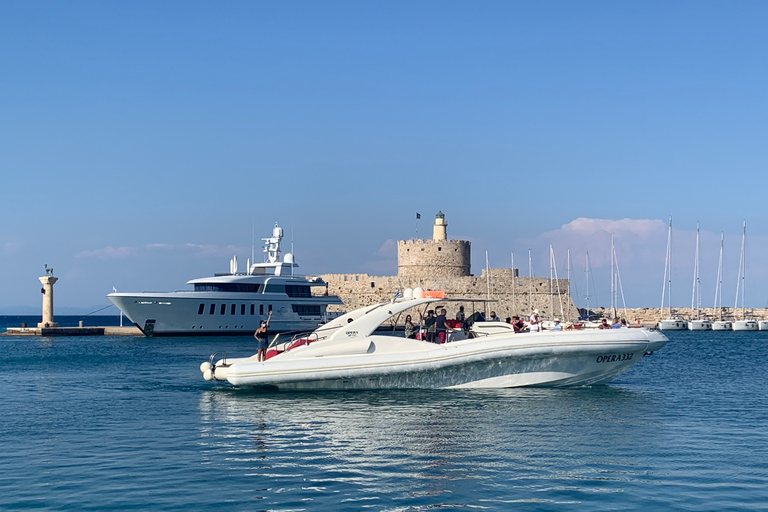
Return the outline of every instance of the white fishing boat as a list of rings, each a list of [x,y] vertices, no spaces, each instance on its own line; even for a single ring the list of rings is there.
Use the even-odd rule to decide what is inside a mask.
[[[719,313],[719,319],[713,322],[712,323],[712,331],[733,331],[732,321],[723,319],[722,294],[723,268],[723,254],[724,236],[721,231],[721,243],[718,267],[718,271],[714,307]]]
[[[693,283],[691,309],[695,311],[696,317],[688,321],[687,326],[689,330],[693,331],[712,330],[712,325],[709,319],[701,318],[701,298],[699,272],[699,245],[700,233],[699,224],[697,223],[695,254]]]
[[[226,381],[237,386],[253,386],[284,391],[434,388],[505,388],[523,386],[540,386],[559,387],[594,385],[610,381],[647,355],[663,347],[668,340],[661,332],[644,329],[569,330],[528,333],[514,333],[512,325],[500,322],[475,322],[467,333],[460,329],[450,331],[444,345],[386,334],[376,330],[409,309],[422,306],[432,308],[451,299],[409,297],[407,290],[403,299],[373,305],[347,313],[302,338],[272,345],[264,361],[258,362],[257,357],[231,358],[216,353],[199,367],[206,380]]]
[[[745,296],[746,270],[746,249],[745,245],[746,239],[746,223],[744,220],[740,257],[735,303],[734,310],[738,309],[739,290],[741,290],[742,318],[733,322],[733,331],[755,331],[759,330],[759,324],[755,319],[746,319]]]
[[[320,278],[295,275],[296,264],[290,252],[282,260],[280,247],[283,231],[276,223],[271,237],[264,239],[267,262],[248,264],[246,272],[238,273],[236,256],[230,263],[230,273],[187,281],[194,290],[163,293],[150,292],[136,293],[112,293],[106,296],[116,306],[147,336],[252,334],[258,327],[261,320],[265,320],[272,313],[269,330],[273,332],[291,332],[312,330],[329,319],[325,308],[330,304],[343,304],[339,297],[327,294],[327,284]],[[313,294],[312,289],[320,290]]]
[[[667,318],[660,319],[657,325],[660,330],[684,330],[688,327],[687,322],[680,317],[672,315],[671,300],[671,276],[672,272],[671,257],[671,248],[672,220],[670,216],[669,224],[665,264],[664,285],[663,283],[661,306],[660,310],[662,315],[664,311],[664,305],[665,291],[667,295],[668,314]]]

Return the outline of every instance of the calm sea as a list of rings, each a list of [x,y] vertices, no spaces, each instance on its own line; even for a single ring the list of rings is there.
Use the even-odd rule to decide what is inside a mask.
[[[607,386],[575,389],[522,389],[487,391],[451,391],[349,392],[304,394],[261,394],[203,381],[197,366],[216,350],[225,350],[232,356],[254,353],[253,340],[246,338],[190,338],[86,337],[46,338],[0,337],[2,415],[0,421],[0,510],[308,510],[393,511],[454,510],[767,510],[768,498],[768,333],[670,333],[671,343]]]

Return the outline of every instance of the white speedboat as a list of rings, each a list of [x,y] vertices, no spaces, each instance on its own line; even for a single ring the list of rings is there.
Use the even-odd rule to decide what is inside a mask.
[[[261,320],[266,320],[272,311],[269,332],[292,332],[312,330],[329,319],[325,308],[330,304],[343,304],[339,297],[327,294],[326,283],[319,277],[310,278],[294,275],[294,269],[299,266],[293,261],[293,254],[287,253],[281,262],[280,242],[284,231],[275,223],[272,237],[264,239],[267,262],[248,264],[246,273],[237,272],[237,258],[230,261],[230,274],[217,274],[212,277],[191,280],[186,283],[194,286],[193,290],[162,293],[112,293],[107,296],[146,336],[252,334],[258,327]],[[311,293],[320,286],[326,293]]]
[[[712,331],[733,331],[733,325],[731,321],[725,320],[719,320],[712,322]]]
[[[658,328],[661,330],[684,330],[688,328],[687,322],[680,317],[672,317],[658,321]]]
[[[377,328],[411,308],[451,300],[435,298],[414,298],[378,304],[350,312],[317,329],[306,337],[272,346],[265,361],[259,362],[256,357],[228,358],[215,354],[200,367],[206,380],[226,381],[237,386],[254,386],[286,391],[413,388],[503,388],[523,386],[543,386],[558,387],[600,384],[610,381],[647,355],[664,346],[668,340],[661,332],[644,329],[569,330],[528,333],[514,333],[512,325],[499,322],[475,322],[467,334],[461,329],[449,332],[446,343],[438,344],[381,333]]]

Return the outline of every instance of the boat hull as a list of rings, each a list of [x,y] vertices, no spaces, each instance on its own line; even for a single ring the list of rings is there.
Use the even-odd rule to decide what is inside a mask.
[[[716,321],[712,323],[712,330],[715,331],[731,331],[733,330],[733,326],[731,321]]]
[[[274,333],[312,331],[323,322],[325,314],[325,298],[294,300],[267,294],[243,294],[237,298],[214,293],[190,292],[154,293],[133,294],[114,293],[107,296],[146,336],[201,336],[224,335],[252,335],[259,326],[259,322],[266,319],[271,305],[274,314],[270,320],[269,331]],[[319,316],[301,316],[294,312],[292,306],[295,302],[319,304],[323,315]]]
[[[759,330],[759,326],[757,321],[751,320],[739,320],[733,322],[733,331],[755,331]]]
[[[681,319],[667,319],[663,320],[660,320],[657,327],[661,330],[686,330],[688,327],[686,322]]]
[[[703,320],[692,320],[688,322],[688,330],[695,331],[704,331],[712,329],[712,323],[708,320]]]
[[[762,321],[758,321],[759,330],[763,331],[768,330],[768,320],[760,320]]]
[[[322,357],[312,357],[313,349],[322,349],[323,342],[301,347],[263,362],[257,362],[252,359],[230,361],[222,374],[215,368],[216,380],[225,379],[236,386],[261,386],[283,391],[473,388],[506,388],[526,386],[564,387],[602,384],[614,379],[647,354],[662,347],[668,341],[661,333],[640,329],[615,329],[589,332],[577,331],[489,336],[481,340],[473,339],[440,345],[385,336],[378,336],[348,341],[335,355],[324,353]]]

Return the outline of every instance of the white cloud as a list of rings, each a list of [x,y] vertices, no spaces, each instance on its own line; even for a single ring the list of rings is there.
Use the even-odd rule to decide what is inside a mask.
[[[2,247],[2,251],[3,253],[9,255],[14,254],[19,251],[20,245],[16,242],[5,242]]]
[[[392,239],[388,239],[381,245],[377,252],[380,255],[386,257],[397,257],[397,245],[396,241]]]
[[[118,247],[108,246],[103,248],[94,250],[87,250],[76,254],[76,258],[116,259],[117,259],[135,256],[137,252],[135,248],[129,247]]]

